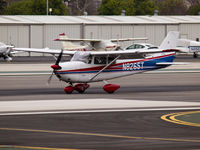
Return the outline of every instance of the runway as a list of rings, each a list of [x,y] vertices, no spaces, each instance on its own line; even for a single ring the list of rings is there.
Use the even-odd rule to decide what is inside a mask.
[[[139,74],[135,75],[112,80],[108,83],[113,83],[120,84],[121,88],[117,92],[113,94],[108,94],[102,89],[104,82],[95,83],[91,83],[90,88],[83,94],[79,94],[76,92],[70,95],[66,95],[63,89],[67,83],[61,82],[54,77],[50,85],[47,85],[47,80],[49,75],[23,76],[1,76],[0,81],[1,85],[0,90],[1,100],[37,100],[62,99],[80,99],[103,98],[114,98],[125,99],[148,100],[152,100],[183,101],[199,101],[200,82],[199,77],[199,73],[173,73],[161,74]]]
[[[186,71],[176,70],[181,68],[171,68],[171,70],[144,74],[139,74],[112,80],[108,83],[113,83],[120,84],[121,88],[114,94],[107,94],[102,88],[104,83],[92,83],[90,88],[83,94],[76,93],[68,95],[64,93],[63,88],[67,85],[59,81],[54,77],[51,84],[47,87],[48,71],[46,74],[18,75],[0,76],[0,146],[0,150],[5,149],[6,145],[11,146],[23,146],[16,148],[20,150],[23,148],[28,149],[28,147],[34,149],[56,148],[69,149],[92,149],[96,150],[109,149],[162,149],[166,150],[171,149],[199,149],[200,145],[200,134],[199,127],[188,126],[169,122],[162,120],[161,116],[172,113],[199,110],[200,104],[200,73],[195,71]]]
[[[13,116],[0,116],[0,145],[16,145],[38,147],[60,148],[81,149],[167,149],[198,149],[200,145],[199,131],[198,128],[174,124],[166,122],[160,119],[160,116],[170,112],[168,111],[146,111],[142,112],[131,112],[99,113],[90,113],[68,114],[37,115]]]

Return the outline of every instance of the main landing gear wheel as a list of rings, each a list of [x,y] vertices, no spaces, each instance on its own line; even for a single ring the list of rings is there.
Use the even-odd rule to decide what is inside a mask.
[[[76,84],[74,87],[74,89],[80,93],[84,93],[87,88],[89,88],[89,84]]]
[[[114,84],[106,84],[106,86],[105,84],[103,88],[104,90],[105,91],[110,94],[114,93],[116,90],[120,88],[120,85]]]
[[[73,87],[71,83],[71,85],[64,88],[64,91],[68,94],[70,94],[75,90],[80,93],[84,93],[87,88],[89,88],[90,85],[85,83],[86,84],[77,84],[74,86]]]

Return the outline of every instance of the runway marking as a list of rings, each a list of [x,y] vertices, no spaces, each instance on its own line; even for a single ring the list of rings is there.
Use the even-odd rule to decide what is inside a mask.
[[[15,146],[11,145],[13,146],[5,145],[0,145],[0,149],[3,148],[16,148],[29,149],[33,149],[46,150],[79,150],[81,149],[76,149],[62,148],[54,148],[40,147],[24,146]]]
[[[92,133],[76,132],[61,131],[45,130],[29,129],[10,128],[0,128],[0,130],[12,131],[16,131],[31,132],[48,133],[59,134],[63,134],[80,135],[89,136],[106,137],[117,138],[128,139],[145,140],[153,140],[168,141],[181,142],[185,142],[200,143],[200,140],[184,139],[165,138],[161,138],[145,137],[128,136],[118,135],[106,134],[96,133]]]
[[[67,113],[76,113],[97,112],[109,112],[130,111],[141,111],[154,110],[185,109],[199,109],[200,107],[200,102],[191,102],[169,101],[164,101],[142,100],[137,100],[117,99],[100,98],[96,99],[71,99],[49,100],[41,100],[7,101],[1,101],[0,104],[0,115],[9,115],[42,114],[46,114]]]
[[[187,125],[189,126],[200,127],[200,124],[196,123],[188,122],[176,119],[175,117],[188,114],[200,113],[200,111],[190,111],[188,112],[182,112],[176,113],[168,114],[161,116],[161,119],[166,121],[178,124]]]
[[[1,113],[0,111],[0,116],[7,116],[24,115],[38,115],[55,114],[68,114],[85,113],[98,113],[115,112],[127,112],[144,111],[153,111],[170,110],[187,110],[200,109],[200,107],[187,107],[173,108],[175,107],[169,108],[165,108],[161,107],[163,108],[143,108],[127,109],[106,109],[94,110],[96,109],[92,110],[93,109],[89,110],[67,110],[63,111],[65,110],[56,111],[52,110],[53,111],[43,111],[27,112],[3,112]]]

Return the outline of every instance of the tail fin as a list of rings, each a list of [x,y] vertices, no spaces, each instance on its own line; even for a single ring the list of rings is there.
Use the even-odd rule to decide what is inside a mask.
[[[169,31],[167,35],[159,47],[161,49],[169,49],[176,48],[178,39],[179,37],[179,32],[177,31],[170,31],[170,33]]]
[[[62,41],[61,44],[62,42],[63,49],[73,49],[78,47],[78,46],[69,41]],[[63,34],[59,34],[59,38],[62,40],[63,39],[67,39],[68,37],[64,34],[66,33],[61,33]]]

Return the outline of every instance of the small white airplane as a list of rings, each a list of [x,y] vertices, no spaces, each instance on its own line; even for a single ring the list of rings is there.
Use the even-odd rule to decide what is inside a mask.
[[[111,93],[115,92],[116,90],[120,88],[120,85],[114,84],[108,84],[106,80],[112,79],[144,72],[162,68],[169,66],[177,63],[173,63],[174,55],[180,50],[176,49],[172,49],[177,46],[176,45],[180,32],[172,31],[168,33],[168,34],[161,45],[166,45],[164,46],[168,48],[159,49],[155,49],[141,50],[141,49],[113,51],[75,51],[53,50],[48,50],[44,51],[44,49],[26,49],[14,48],[14,50],[19,51],[24,51],[45,53],[58,54],[59,55],[55,64],[50,67],[53,69],[52,75],[49,78],[48,82],[50,82],[54,73],[58,79],[63,81],[69,84],[68,86],[63,89],[68,94],[72,93],[75,90],[82,94],[86,89],[90,87],[88,83],[95,82],[103,81],[107,84],[102,87],[106,92]],[[60,62],[63,54],[73,56],[69,62]],[[135,59],[134,56],[140,56],[140,59]],[[127,59],[121,59],[124,55]]]
[[[200,52],[200,42],[198,41],[191,40],[187,39],[179,39],[177,43],[177,47],[183,51],[181,52],[188,53],[193,53],[193,57],[195,58],[198,57],[198,52]]]
[[[147,40],[147,38],[132,38],[114,39],[105,40],[101,39],[79,39],[69,38],[64,34],[66,33],[61,33],[63,34],[59,34],[59,38],[58,39],[54,39],[54,41],[61,41],[63,45],[63,49],[66,50],[84,51],[89,51],[93,50],[98,51],[103,51],[118,50],[120,49],[119,42],[131,41],[140,40]],[[81,45],[76,45],[71,42],[82,42],[83,46]]]
[[[186,39],[178,39],[177,44],[177,49],[181,50],[178,52],[183,53],[193,53],[193,57],[195,58],[198,57],[198,52],[200,52],[200,42],[192,40]],[[130,45],[125,48],[124,49],[124,50],[137,49],[149,49],[162,48],[166,46],[158,47],[148,43],[135,43],[131,45]]]
[[[3,59],[9,62],[13,60],[12,59],[11,57],[13,52],[12,53],[12,48],[15,47],[11,45],[7,45],[5,44],[0,42],[0,57],[1,57],[5,58]]]

